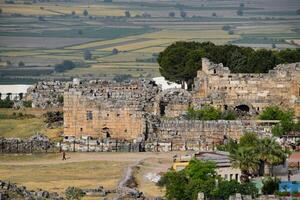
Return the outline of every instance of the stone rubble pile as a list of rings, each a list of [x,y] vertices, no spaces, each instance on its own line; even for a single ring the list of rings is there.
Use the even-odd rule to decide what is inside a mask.
[[[54,192],[50,192],[43,190],[39,189],[35,191],[31,191],[27,190],[25,186],[17,186],[16,184],[0,180],[0,199],[3,200],[7,200],[12,199],[17,197],[14,196],[18,196],[20,198],[18,199],[31,200],[63,200],[64,198],[59,196],[58,193]]]

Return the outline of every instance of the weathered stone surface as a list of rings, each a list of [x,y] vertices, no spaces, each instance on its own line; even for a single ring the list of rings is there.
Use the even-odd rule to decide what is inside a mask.
[[[36,191],[29,191],[23,186],[18,186],[15,184],[9,182],[3,181],[0,180],[0,199],[6,200],[11,199],[10,196],[11,194],[16,195],[18,195],[20,198],[28,200],[48,200],[46,199],[53,200],[63,200],[64,198],[59,196],[56,192],[50,192],[40,189],[39,189]]]
[[[277,105],[286,108],[290,108],[294,110],[296,115],[300,117],[300,63],[286,64],[279,65],[265,74],[232,74],[229,69],[220,64],[215,64],[204,58],[202,61],[202,70],[198,71],[197,76],[195,79],[195,85],[193,95],[193,103],[197,108],[206,103],[211,104],[222,109],[237,108],[241,105],[249,106],[250,112],[255,113],[259,112],[269,105]]]

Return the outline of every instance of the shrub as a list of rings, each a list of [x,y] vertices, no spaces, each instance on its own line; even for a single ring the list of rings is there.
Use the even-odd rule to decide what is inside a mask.
[[[83,191],[79,188],[75,187],[68,187],[65,192],[66,199],[69,200],[80,200],[84,195]]]
[[[277,191],[279,190],[279,186],[280,180],[277,178],[267,177],[262,180],[263,184],[262,191],[262,193],[266,195],[273,194]]]
[[[32,106],[32,101],[30,100],[26,101],[23,101],[23,106],[27,108],[31,108]]]

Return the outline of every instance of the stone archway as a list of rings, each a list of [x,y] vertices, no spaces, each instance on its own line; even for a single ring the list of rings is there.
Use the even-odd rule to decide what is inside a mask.
[[[235,106],[234,110],[241,112],[245,112],[249,113],[250,111],[250,107],[248,105],[244,104],[240,104],[240,105]]]

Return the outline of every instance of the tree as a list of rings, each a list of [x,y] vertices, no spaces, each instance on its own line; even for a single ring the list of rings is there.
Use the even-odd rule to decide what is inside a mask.
[[[174,18],[175,16],[175,12],[169,12],[169,17]]]
[[[276,178],[269,177],[265,177],[262,181],[263,185],[262,189],[262,193],[265,195],[271,195],[275,193],[277,191],[279,191],[279,185],[280,181],[279,179],[275,177]]]
[[[88,16],[89,14],[87,10],[85,9],[83,12],[84,17],[85,16]]]
[[[25,65],[23,61],[20,61],[18,64],[19,67],[24,67]]]
[[[71,70],[72,69],[76,66],[74,62],[73,64],[73,62],[68,60],[64,60],[61,64],[58,64],[54,66],[54,70],[57,72],[63,72],[67,70]]]
[[[243,11],[244,10],[240,9],[238,10],[237,11],[237,15],[239,16],[243,16]]]
[[[105,3],[112,3],[114,1],[110,0],[104,0]]]
[[[92,54],[87,48],[84,52],[84,59],[87,60],[91,60],[92,58]]]
[[[230,25],[224,25],[222,28],[222,30],[227,31],[228,31],[232,28],[231,27]]]
[[[76,13],[77,12],[73,11],[72,10],[71,15],[76,15]]]
[[[39,21],[45,21],[44,17],[40,16],[38,18]]]
[[[266,49],[257,50],[247,47],[241,47],[233,45],[215,45],[210,42],[205,42],[201,43],[195,42],[177,42],[167,47],[164,51],[160,53],[157,60],[159,64],[159,68],[161,75],[165,77],[167,80],[179,83],[183,81],[188,82],[192,82],[197,75],[197,71],[201,69],[202,67],[201,59],[205,57],[216,63],[223,63],[224,66],[229,68],[232,73],[267,73],[269,70],[274,68],[277,64],[284,63],[289,63],[300,62],[300,49],[290,50],[292,49],[278,51],[264,50]],[[231,29],[228,34],[235,34]]]
[[[180,13],[180,15],[182,18],[186,18],[187,14],[186,12],[182,10]]]
[[[115,55],[119,53],[118,49],[114,48],[112,51],[112,54]]]
[[[282,148],[274,139],[268,138],[262,138],[257,145],[256,153],[259,157],[259,158],[262,162],[261,168],[262,166],[263,168],[263,174],[265,173],[265,169],[269,169],[270,174],[272,174],[272,166],[274,165],[283,163],[286,158],[286,156],[285,152]]]
[[[212,14],[213,17],[216,17],[217,15],[214,11]]]
[[[80,200],[84,195],[83,191],[79,188],[75,187],[68,187],[65,192],[66,199],[69,200]]]
[[[130,12],[128,11],[129,10],[125,11],[125,17],[130,18],[131,16]]]
[[[300,14],[300,10],[299,8],[296,12],[299,16]]]
[[[253,197],[257,196],[258,192],[258,191],[254,184],[249,182],[240,184],[240,183],[234,180],[228,181],[224,180],[226,181],[221,181],[218,186],[213,192],[212,197],[213,195],[213,199],[227,199],[232,195],[237,194],[235,193],[240,193],[244,195],[250,195]]]
[[[232,164],[233,167],[238,168],[240,169],[242,173],[241,177],[241,181],[246,182],[250,181],[249,180],[249,176],[254,173],[256,173],[259,167],[259,159],[254,149],[250,147],[238,147],[237,149],[233,150],[233,151],[230,155],[230,157]]]
[[[242,8],[246,6],[245,5],[244,3],[240,3],[240,7]]]

